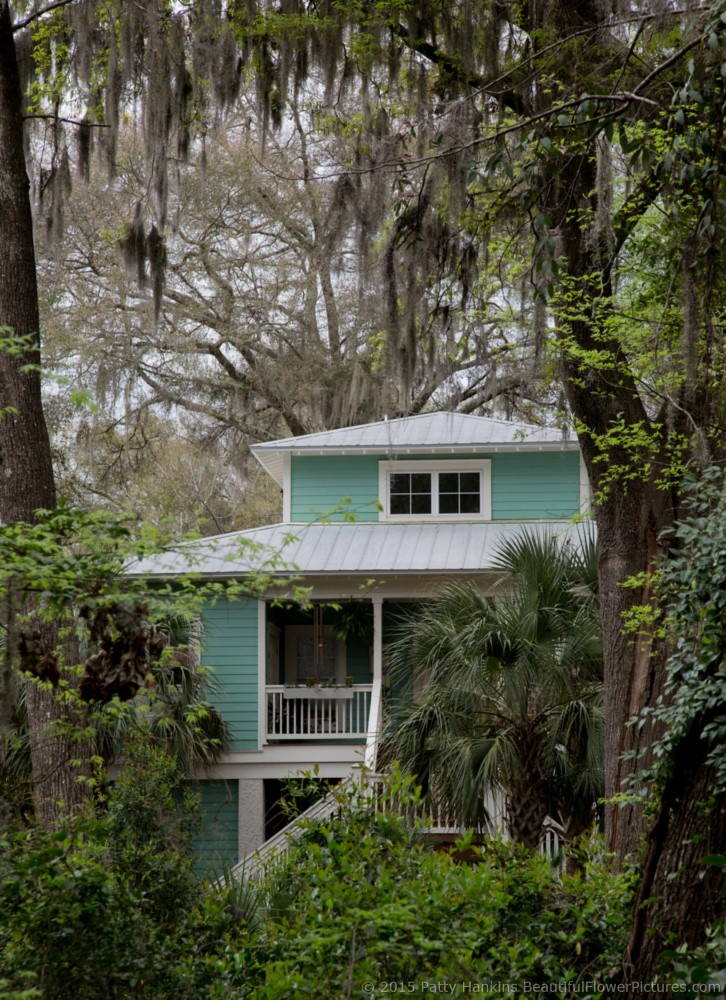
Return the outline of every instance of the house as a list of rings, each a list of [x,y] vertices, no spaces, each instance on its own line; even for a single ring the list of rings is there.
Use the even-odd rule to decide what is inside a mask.
[[[221,853],[231,864],[260,846],[276,829],[270,817],[283,780],[315,766],[322,779],[343,779],[363,762],[374,768],[386,681],[385,646],[393,624],[409,602],[424,600],[434,586],[453,577],[471,579],[485,590],[495,583],[494,559],[501,543],[526,525],[533,530],[565,530],[587,502],[588,489],[576,437],[563,431],[456,413],[432,413],[273,441],[255,446],[252,453],[282,489],[283,523],[203,540],[142,564],[137,572],[160,579],[192,570],[207,579],[243,579],[256,571],[264,573],[263,593],[209,604],[203,613],[205,642],[203,662],[214,668],[219,688],[213,699],[231,727],[235,743],[213,774],[202,781],[202,807],[208,820],[202,845],[210,862]],[[283,600],[291,571],[298,572],[312,603],[307,610]]]

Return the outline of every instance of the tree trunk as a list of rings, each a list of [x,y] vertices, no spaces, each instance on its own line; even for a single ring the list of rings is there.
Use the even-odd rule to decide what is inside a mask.
[[[40,370],[40,323],[29,181],[25,165],[23,137],[23,104],[8,0],[0,0],[0,326],[3,338],[9,334],[22,341],[0,350],[0,522],[33,521],[37,509],[57,506],[49,437],[42,408]],[[52,693],[27,680],[27,709],[37,813],[42,822],[51,823],[57,817],[59,801],[72,808],[85,797],[85,786],[77,781],[78,773],[67,765],[70,759],[80,756],[78,744],[47,729],[62,714]],[[9,656],[3,658],[0,688],[0,735],[10,727],[12,706],[7,696],[11,683]]]
[[[703,944],[703,929],[724,914],[724,874],[722,868],[703,863],[703,857],[715,854],[723,855],[726,842],[726,803],[723,797],[713,798],[715,775],[706,763],[707,745],[702,738],[702,726],[697,726],[679,748],[672,772],[663,790],[657,817],[650,832],[641,882],[639,886],[625,965],[626,979],[635,982],[649,982],[659,973],[661,952],[673,946],[672,933],[674,927],[679,929],[678,943],[693,947]]]
[[[598,533],[598,567],[604,655],[606,798],[635,791],[631,780],[649,761],[650,747],[657,734],[649,724],[640,727],[627,724],[645,708],[654,706],[664,689],[667,646],[623,634],[624,616],[634,605],[653,603],[647,577],[635,587],[622,586],[627,579],[651,571],[663,547],[659,537],[678,515],[677,493],[658,486],[647,469],[632,475],[641,451],[624,439],[643,429],[666,452],[665,421],[651,422],[617,341],[610,341],[598,319],[610,299],[609,275],[599,263],[584,211],[572,211],[562,218],[560,231],[570,284],[566,291],[577,304],[560,327],[564,384],[571,410],[581,426],[580,443],[593,493],[605,492],[594,504]],[[705,868],[699,861],[705,854],[726,853],[726,818],[723,801],[715,802],[709,812],[703,805],[712,798],[712,776],[697,741],[679,748],[677,766],[662,791],[658,817],[649,830],[642,805],[611,803],[606,810],[608,840],[619,861],[638,852],[643,834],[648,835],[648,851],[635,910],[625,972],[631,980],[648,981],[658,973],[660,953],[673,942],[703,943],[707,924],[723,911],[722,878],[709,869],[701,880],[696,873]],[[565,180],[570,185],[571,201],[581,203],[595,190],[594,157],[580,159]],[[612,367],[604,368],[587,360],[606,349],[611,352]],[[604,453],[598,446],[597,438],[616,431]]]
[[[39,314],[32,218],[23,142],[23,105],[8,2],[0,0],[0,327],[7,328],[17,337],[27,338],[25,348],[17,353],[0,352],[0,520],[5,523],[20,520],[32,521],[36,508],[55,508],[56,498],[49,439],[41,403]]]

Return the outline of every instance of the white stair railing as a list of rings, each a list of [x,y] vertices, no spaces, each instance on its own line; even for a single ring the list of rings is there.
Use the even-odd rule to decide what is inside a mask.
[[[266,841],[256,850],[242,859],[232,868],[230,873],[233,878],[260,879],[267,870],[286,855],[291,845],[299,839],[303,832],[305,822],[328,819],[340,808],[340,786],[335,787],[311,806],[295,817],[281,830]],[[352,781],[351,777],[340,783],[344,786]]]
[[[326,820],[340,810],[342,801],[353,783],[361,781],[364,794],[371,795],[376,811],[403,813],[412,822],[416,821],[425,823],[427,832],[433,835],[459,835],[464,832],[464,825],[445,809],[437,809],[424,802],[417,807],[404,806],[397,798],[381,792],[384,786],[382,776],[367,773],[364,777],[360,772],[348,777],[302,813],[297,816],[280,831],[232,868],[230,873],[233,878],[258,880],[285,857],[291,846],[300,839],[308,822]],[[538,852],[553,862],[561,855],[564,831],[560,824],[548,817],[544,825]],[[506,811],[503,796],[490,794],[487,799],[487,806],[493,826],[504,839],[508,839],[506,832]]]

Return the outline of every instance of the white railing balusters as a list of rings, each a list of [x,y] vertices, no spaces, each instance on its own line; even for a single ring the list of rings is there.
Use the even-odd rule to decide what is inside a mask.
[[[266,685],[266,705],[267,709],[266,730],[267,740],[309,740],[328,741],[337,739],[356,738],[363,740],[367,739],[373,684],[363,684],[337,688],[292,688],[281,685]]]

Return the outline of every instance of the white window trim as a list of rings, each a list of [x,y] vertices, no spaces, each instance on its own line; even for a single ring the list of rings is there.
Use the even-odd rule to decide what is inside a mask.
[[[286,684],[293,684],[302,683],[305,679],[297,677],[297,662],[295,654],[296,639],[300,637],[313,637],[313,625],[286,625],[284,630],[285,634],[285,658],[284,668]],[[335,683],[343,683],[346,675],[346,646],[345,641],[335,637],[331,626],[327,624],[324,628],[324,641],[328,644],[332,639],[335,643]]]
[[[491,459],[427,460],[403,460],[379,462],[379,499],[381,506],[379,520],[394,522],[433,521],[491,521]],[[432,506],[438,507],[438,481],[437,474],[443,472],[478,472],[480,476],[481,500],[481,510],[479,514],[440,514],[436,512],[429,514],[390,514],[390,475],[402,472],[429,472],[433,474],[432,489]]]

